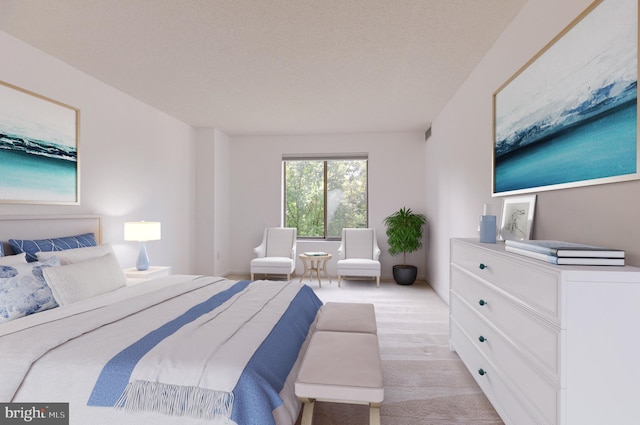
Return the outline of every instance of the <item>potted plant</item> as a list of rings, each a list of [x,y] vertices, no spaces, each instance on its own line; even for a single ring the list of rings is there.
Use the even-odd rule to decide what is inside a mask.
[[[404,207],[385,218],[383,223],[387,226],[386,233],[388,239],[389,253],[393,256],[403,253],[403,263],[398,265],[393,265],[393,276],[397,284],[410,285],[415,282],[417,275],[417,267],[412,265],[408,265],[406,259],[406,254],[416,251],[422,247],[422,229],[427,220],[424,215],[415,213],[409,208]]]

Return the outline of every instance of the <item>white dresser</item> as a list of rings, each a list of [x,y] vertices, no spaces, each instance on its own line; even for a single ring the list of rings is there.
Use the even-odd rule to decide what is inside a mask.
[[[504,243],[484,244],[472,239],[452,239],[451,244],[450,295],[450,343],[507,425],[640,425],[640,268],[607,266],[556,266],[504,251]]]

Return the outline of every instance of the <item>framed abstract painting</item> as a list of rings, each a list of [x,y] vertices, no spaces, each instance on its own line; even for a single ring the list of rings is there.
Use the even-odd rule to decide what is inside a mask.
[[[498,196],[638,179],[639,156],[637,131],[638,121],[637,97],[638,53],[638,0],[597,0],[528,63],[493,94],[494,114],[493,196]]]
[[[0,202],[7,203],[60,204],[79,204],[79,172],[78,163],[79,121],[79,110],[75,108],[4,82],[0,82]]]

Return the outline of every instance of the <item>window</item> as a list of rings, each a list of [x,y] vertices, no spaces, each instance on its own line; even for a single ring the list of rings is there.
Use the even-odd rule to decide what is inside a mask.
[[[299,237],[310,238],[339,239],[343,227],[368,227],[367,157],[361,156],[326,159],[283,157],[284,181],[284,222],[286,227],[295,227]]]

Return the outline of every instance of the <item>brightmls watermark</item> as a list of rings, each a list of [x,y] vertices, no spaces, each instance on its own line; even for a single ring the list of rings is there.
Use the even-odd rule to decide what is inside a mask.
[[[4,425],[23,424],[46,425],[69,425],[69,403],[0,403],[0,424]]]

